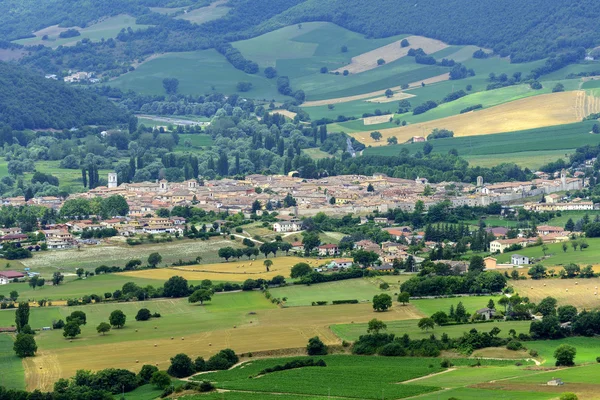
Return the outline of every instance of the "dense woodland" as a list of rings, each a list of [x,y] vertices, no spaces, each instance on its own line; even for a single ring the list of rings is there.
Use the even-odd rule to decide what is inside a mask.
[[[126,122],[126,114],[107,99],[90,92],[74,89],[64,83],[51,79],[47,79],[26,69],[0,62],[0,123],[6,123],[16,130],[44,128],[67,129],[84,125],[113,125]]]

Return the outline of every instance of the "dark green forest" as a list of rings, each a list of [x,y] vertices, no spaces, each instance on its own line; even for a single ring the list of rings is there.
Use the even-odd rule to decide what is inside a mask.
[[[0,62],[0,123],[6,123],[16,130],[44,128],[67,129],[84,125],[112,125],[127,122],[127,114],[107,99],[93,92],[73,88],[60,81],[45,78],[24,68],[9,64]]]
[[[472,44],[491,49],[503,56],[511,56],[512,62],[521,62],[544,58],[569,48],[592,47],[600,42],[600,30],[597,23],[600,13],[598,3],[592,0],[565,1],[561,0],[505,0],[501,1],[491,0],[468,1],[462,0],[422,0],[417,2],[413,0],[379,0],[366,2],[358,0],[308,0],[277,17],[275,21],[284,25],[309,21],[330,21],[354,31],[373,37],[385,37],[402,33],[417,34],[442,40],[451,44]]]

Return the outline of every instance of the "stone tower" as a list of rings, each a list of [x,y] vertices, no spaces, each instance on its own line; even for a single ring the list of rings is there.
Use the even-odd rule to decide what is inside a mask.
[[[561,183],[563,191],[564,190],[566,189],[566,170],[564,169],[562,169],[560,175]]]
[[[111,172],[112,173],[108,173],[108,188],[116,188],[118,185],[118,180],[117,173]]]
[[[483,188],[484,181],[482,176],[478,176],[477,179],[477,187],[481,188],[482,186]]]

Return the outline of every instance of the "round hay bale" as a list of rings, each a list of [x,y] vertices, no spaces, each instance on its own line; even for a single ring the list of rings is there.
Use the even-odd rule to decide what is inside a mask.
[[[543,286],[546,287],[546,286],[545,282]]]
[[[209,345],[210,348],[212,345],[212,343],[207,344]]]
[[[72,343],[72,340],[69,340],[70,343]]]
[[[134,361],[137,363],[139,363],[139,360]]]
[[[184,337],[181,337],[181,340],[184,340]]]
[[[135,332],[138,332],[138,329],[135,329]]]
[[[235,329],[238,327],[235,325],[232,327]]]
[[[157,326],[155,326],[154,329],[157,329]]]
[[[174,340],[174,337],[171,337],[171,340]]]
[[[40,366],[39,369],[42,369],[42,366]]]
[[[157,344],[154,344],[154,347],[157,347]]]
[[[575,282],[575,285],[578,285],[578,282]]]
[[[568,292],[568,288],[567,287],[566,292]]]

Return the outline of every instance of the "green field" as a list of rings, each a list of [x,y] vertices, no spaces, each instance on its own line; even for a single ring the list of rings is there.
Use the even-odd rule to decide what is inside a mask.
[[[325,396],[370,399],[396,399],[442,390],[441,385],[425,385],[420,381],[398,384],[408,380],[444,371],[439,366],[439,359],[423,358],[396,358],[353,356],[316,356],[315,359],[322,359],[327,363],[327,367],[310,367],[267,374],[259,378],[249,378],[265,368],[287,362],[293,359],[278,359],[250,361],[242,366],[228,371],[200,375],[197,379],[209,379],[216,382],[216,386],[224,389],[287,394],[305,394],[311,396]],[[495,371],[505,368],[510,369],[512,375],[519,372],[512,361],[481,360],[481,369],[467,368],[475,362],[473,359],[452,359],[454,364],[467,374],[471,374],[471,383],[478,382],[488,378],[489,374],[480,377],[482,370],[489,369]],[[305,382],[312,382],[308,386]],[[438,397],[441,393],[435,393]]]
[[[105,274],[80,280],[72,276],[67,277],[64,282],[57,286],[46,285],[33,291],[27,283],[16,283],[9,285],[0,286],[0,294],[7,296],[11,290],[16,290],[19,294],[20,299],[25,299],[33,301],[38,299],[61,300],[80,298],[85,295],[97,294],[102,296],[106,292],[113,292],[118,289],[121,289],[124,284],[128,282],[133,282],[140,286],[144,286],[151,285],[155,287],[163,286],[164,280],[147,279],[115,274]]]
[[[62,336],[62,330],[45,331],[35,336],[38,346],[44,349],[60,349],[66,346],[84,348],[89,345],[159,339],[174,335],[183,336],[191,335],[196,333],[228,328],[236,324],[242,324],[247,318],[248,311],[258,311],[277,307],[265,299],[259,292],[242,292],[241,293],[219,294],[215,295],[212,301],[202,306],[188,303],[187,299],[163,299],[144,302],[110,303],[95,304],[77,307],[48,307],[31,309],[30,324],[35,329],[52,325],[52,320],[64,319],[74,311],[79,310],[86,313],[87,323],[82,329],[80,339],[69,342]],[[103,336],[97,334],[96,328],[100,322],[108,322],[109,314],[116,309],[122,310],[128,316],[124,329],[115,329]],[[140,308],[148,308],[152,313],[159,312],[161,317],[142,322],[135,321],[135,315]],[[0,326],[9,326],[14,325],[15,310],[0,310]],[[143,331],[143,336],[135,330]],[[152,329],[155,325],[159,329]]]
[[[600,356],[600,339],[592,337],[572,337],[558,340],[552,340],[530,341],[525,344],[528,349],[535,349],[544,360],[544,365],[553,365],[555,361],[553,354],[557,347],[562,344],[568,344],[573,346],[578,350],[575,359],[575,363],[578,364],[596,362],[596,357]]]
[[[490,299],[497,301],[499,297],[495,296],[462,296],[460,297],[441,298],[429,299],[417,299],[411,300],[411,304],[415,305],[418,309],[426,315],[431,315],[440,310],[448,313],[452,304],[456,309],[457,303],[462,302],[468,313],[471,314],[477,310],[486,307]]]
[[[490,91],[486,91],[488,75],[492,72],[499,74],[503,72],[509,75],[515,72],[520,72],[524,74],[544,63],[539,61],[522,64],[510,64],[505,60],[494,57],[484,60],[475,60],[470,57],[462,63],[476,70],[476,75],[462,80],[444,81],[408,90],[405,92],[415,96],[408,99],[413,106],[421,104],[428,100],[439,101],[448,93],[462,89],[466,90],[466,85],[472,85],[472,90],[469,95],[464,98],[443,105],[426,113],[415,116],[410,113],[396,116],[410,123],[426,121],[455,114],[467,106],[480,103],[487,107],[504,103],[511,100],[549,92],[552,86],[549,82],[545,88],[537,92],[530,91],[526,85],[514,86]],[[367,102],[363,100],[335,104],[334,110],[329,110],[327,106],[303,107],[312,119],[329,118],[335,119],[339,115],[361,117],[363,113],[374,113],[377,108],[385,113],[389,110],[394,113],[397,109],[398,101],[382,104]],[[343,131],[349,133],[366,130],[361,121],[351,121],[330,126],[329,132]],[[577,89],[578,83],[574,80],[561,82],[570,90]],[[377,125],[373,125],[368,128],[381,129],[397,126],[389,123]],[[387,87],[393,87],[406,82],[400,77]],[[396,61],[406,63],[410,61],[414,64],[414,60],[408,58]],[[471,46],[467,46],[458,52],[472,51]],[[419,78],[405,83],[418,81],[424,78]],[[460,49],[460,47],[452,46],[451,49]],[[467,104],[459,108],[458,104]],[[503,99],[503,95],[507,95],[507,99]],[[441,55],[436,53],[436,59]]]
[[[48,35],[48,40],[41,40],[41,37],[29,38],[16,41],[16,43],[29,46],[42,45],[50,46],[54,48],[61,46],[70,46],[75,44],[83,39],[89,39],[93,41],[99,41],[103,39],[115,38],[122,29],[132,28],[133,30],[146,29],[149,25],[140,25],[136,24],[136,18],[128,15],[120,15],[111,17],[82,29],[79,28],[81,35],[76,37],[63,39],[59,37],[59,31]]]
[[[600,136],[589,134],[594,123],[592,120],[578,123],[520,131],[487,135],[439,139],[430,142],[433,146],[433,152],[446,153],[452,149],[457,149],[460,156],[490,156],[497,155],[499,160],[506,154],[525,152],[529,155],[535,152],[550,151],[563,151],[568,152],[577,147],[588,145],[597,145],[600,141]],[[415,143],[414,144],[376,147],[367,148],[364,152],[365,155],[375,155],[392,156],[398,154],[402,149],[406,148],[412,153],[423,150],[424,143]]]
[[[553,243],[547,245],[548,249],[546,253],[549,257],[542,260],[541,264],[548,266],[563,265],[570,263],[576,263],[584,266],[588,264],[597,264],[600,256],[600,238],[589,238],[587,240],[589,247],[583,251],[579,251],[574,252],[573,248],[569,246],[566,252],[563,251],[561,243]],[[541,259],[544,255],[541,246],[535,247],[526,247],[518,251],[519,254],[532,258]],[[498,263],[505,263],[510,262],[510,258],[513,253],[502,253],[497,256]]]
[[[468,155],[463,157],[472,166],[491,168],[503,163],[513,163],[523,168],[528,168],[531,170],[536,170],[547,163],[551,160],[557,160],[561,158],[564,160],[568,160],[570,155],[574,153],[575,149],[566,149],[562,150],[535,151],[512,153],[514,154],[482,155]]]
[[[376,278],[353,279],[336,282],[331,282],[308,286],[304,285],[291,285],[279,288],[274,288],[270,290],[271,294],[275,297],[280,298],[286,297],[285,306],[310,306],[312,302],[321,301],[345,300],[356,299],[360,302],[364,302],[371,301],[374,295],[382,293],[387,293],[393,296],[393,293],[398,291],[398,281],[408,279],[408,276],[395,276],[395,286],[391,283],[391,288],[386,291],[379,289],[379,284],[384,281]]]
[[[583,218],[587,214],[592,221],[597,215],[600,215],[599,211],[592,210],[590,211],[562,211],[560,216],[555,217],[548,221],[547,225],[564,227],[570,218],[575,222]]]
[[[35,166],[36,170],[46,173],[51,174],[59,179],[59,189],[71,192],[81,192],[86,190],[83,186],[82,178],[80,169],[68,169],[60,168],[60,161],[36,161]],[[105,179],[108,173],[113,172],[112,168],[111,170],[99,170],[99,176]],[[24,175],[25,179],[30,180],[34,173],[29,173]]]
[[[445,333],[452,338],[456,338],[461,336],[472,329],[476,329],[481,332],[489,332],[496,326],[502,331],[500,337],[508,336],[509,329],[514,329],[517,333],[529,333],[530,321],[495,322],[487,323],[441,326],[436,326],[433,330],[425,331],[419,329],[417,325],[419,320],[405,320],[403,321],[396,321],[386,322],[387,328],[387,333],[393,333],[399,337],[407,333],[413,339],[424,339],[428,338],[433,334],[438,337]],[[354,341],[366,333],[368,324],[344,324],[331,326],[332,331],[342,339],[349,341]],[[443,308],[438,309],[443,311]]]
[[[493,399],[512,400],[542,400],[557,399],[557,395],[554,393],[540,393],[529,391],[526,392],[522,391],[498,390],[475,389],[469,388],[459,388],[443,392],[444,397],[440,397],[440,394],[433,393],[428,395],[421,396],[414,398],[417,400],[436,400],[456,398],[462,400],[479,400],[487,398]]]
[[[211,135],[201,134],[179,134],[180,142],[175,148],[176,151],[186,152],[187,151],[200,150],[204,147],[213,146],[213,141]],[[186,146],[186,141],[188,141],[191,143],[191,147]]]
[[[441,371],[437,360],[412,358],[390,359],[371,357],[339,356],[320,356],[314,358],[326,360],[327,367],[311,367],[269,374],[257,379],[247,379],[251,375],[256,374],[264,368],[286,362],[291,359],[265,360],[254,361],[241,368],[237,368],[229,371],[206,374],[198,378],[214,381],[219,388],[245,390],[261,392],[287,393],[340,397],[356,397],[364,399],[395,399],[413,396],[437,390],[436,387],[414,384],[398,385],[399,382]]]
[[[495,217],[487,217],[482,220],[485,222],[486,227],[508,227],[508,228],[517,226],[517,221],[508,220]],[[480,221],[481,220],[470,220],[464,222],[473,226],[478,226]]]
[[[250,75],[236,69],[220,54],[215,49],[201,51],[180,53],[167,53],[142,64],[134,71],[121,76],[111,82],[111,86],[127,90],[131,89],[141,93],[156,94],[164,94],[162,83],[163,78],[179,78],[179,92],[183,94],[194,95],[209,93],[214,90],[221,93],[232,94],[237,92],[236,86],[238,82],[250,82],[254,85],[251,90],[243,95],[254,98],[282,100],[283,96],[277,93],[275,80],[268,80],[262,73]]]
[[[175,17],[178,19],[184,19],[189,21],[193,23],[200,24],[223,17],[228,13],[231,8],[229,7],[216,7],[208,6],[189,11]]]
[[[13,349],[13,338],[11,335],[4,333],[0,333],[0,386],[3,386],[9,389],[24,389],[25,387],[24,369],[21,359],[15,356]],[[0,326],[6,327],[8,325],[0,324]]]
[[[202,263],[213,263],[223,261],[218,256],[217,251],[222,247],[228,246],[237,247],[241,246],[240,240],[233,241],[222,237],[215,237],[208,241],[181,239],[159,244],[145,244],[133,246],[129,246],[120,238],[116,238],[103,244],[98,245],[82,246],[79,250],[75,249],[41,252],[35,253],[32,258],[21,260],[21,264],[36,272],[51,274],[54,270],[58,269],[68,272],[73,272],[80,267],[90,271],[101,265],[113,266],[114,265],[122,267],[131,259],[139,259],[145,262],[150,254],[158,251],[162,258],[161,266],[167,266],[181,259],[185,261],[193,260],[198,256],[202,257]]]

